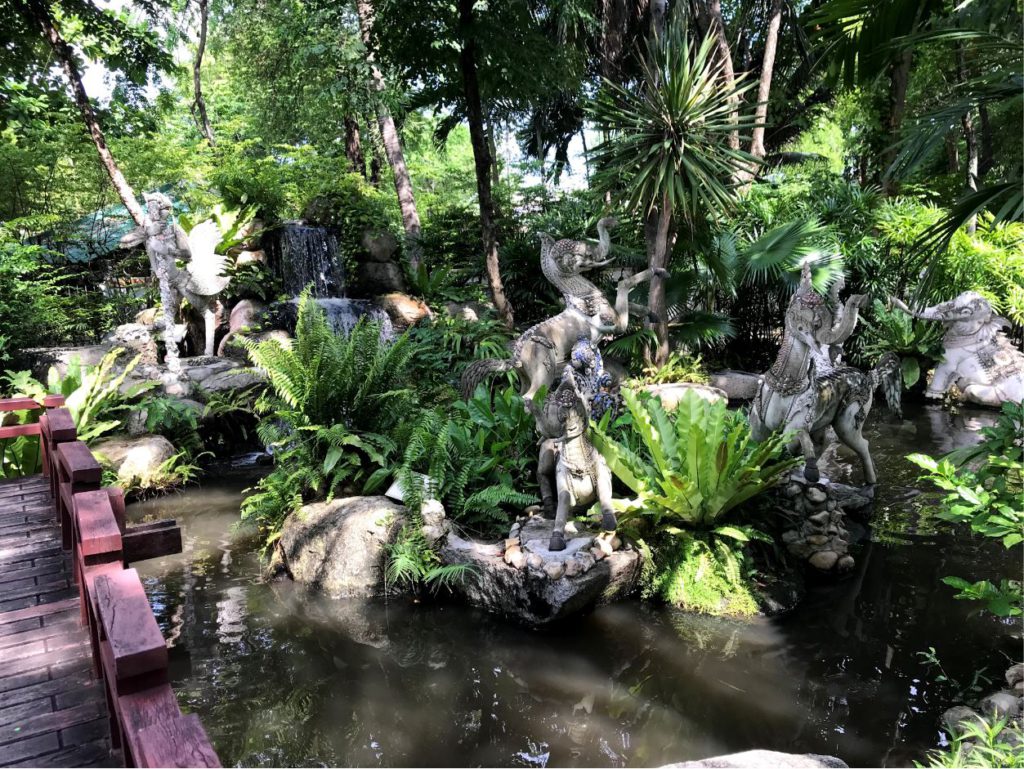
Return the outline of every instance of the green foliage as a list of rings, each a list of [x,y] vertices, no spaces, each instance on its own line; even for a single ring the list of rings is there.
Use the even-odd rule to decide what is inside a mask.
[[[450,518],[464,526],[489,533],[508,521],[508,508],[517,509],[536,502],[537,497],[522,490],[536,487],[528,470],[531,460],[532,426],[520,399],[509,389],[492,400],[482,388],[468,404],[460,404],[455,416],[448,417],[437,411],[425,411],[402,440],[406,447],[396,474],[407,508],[417,511],[428,498],[442,502]]]
[[[594,442],[619,480],[638,496],[626,506],[628,515],[640,514],[658,528],[681,525],[707,530],[739,505],[766,490],[787,470],[795,466],[795,460],[776,460],[786,441],[778,434],[759,444],[753,442],[745,415],[730,411],[722,401],[709,402],[693,392],[687,392],[670,415],[656,398],[643,399],[636,393],[624,387],[622,395],[642,444],[641,452],[634,451],[599,429],[595,431]]]
[[[43,246],[21,243],[11,223],[0,223],[0,327],[3,331],[0,347],[0,371],[4,369],[5,361],[16,358],[27,348],[96,340],[99,333],[109,327],[110,317],[106,303],[99,300],[97,294],[87,295],[74,283],[75,273],[56,264],[60,256]]]
[[[700,356],[695,357],[679,352],[672,352],[663,367],[649,366],[644,368],[642,377],[630,380],[630,384],[642,385],[653,384],[666,384],[683,382],[705,384],[709,381],[707,374],[703,366]]]
[[[409,363],[412,350],[406,335],[390,343],[382,339],[379,326],[362,318],[347,336],[333,332],[320,305],[304,294],[299,305],[294,341],[286,348],[275,339],[246,345],[253,362],[269,379],[271,389],[256,402],[257,414],[269,415],[257,427],[261,441],[273,451],[275,467],[243,503],[243,518],[254,520],[270,544],[274,541],[286,516],[312,497],[332,497],[338,488],[350,487],[373,491],[388,474],[384,469],[396,447],[386,432],[397,424],[410,405],[412,393],[403,385],[409,381]]]
[[[1024,464],[1022,458],[1021,436],[1024,432],[1024,405],[1006,403],[996,426],[984,430],[984,440],[976,447],[958,451],[940,460],[921,454],[912,454],[907,459],[927,471],[923,478],[947,493],[935,515],[940,519],[956,524],[966,524],[975,535],[1000,541],[1005,548],[1020,547],[1024,540]],[[1019,616],[1024,606],[1021,580],[1003,580],[997,585],[987,580],[972,581],[956,576],[943,578],[945,583],[959,591],[955,598],[982,601],[990,612],[999,616]],[[958,467],[957,463],[976,460],[982,457],[984,461],[977,470]]]
[[[874,299],[872,307],[873,320],[863,319],[865,330],[864,355],[877,358],[887,352],[894,352],[900,357],[904,387],[909,389],[919,381],[921,374],[931,363],[941,360],[943,352],[942,341],[943,331],[940,325],[915,320],[906,313],[898,310],[887,310],[880,300]]]
[[[771,487],[783,473],[795,466],[796,460],[777,460],[785,442],[779,434],[760,444],[753,443],[745,416],[728,410],[723,402],[710,403],[688,391],[670,415],[656,398],[643,399],[627,387],[621,392],[629,414],[630,436],[619,440],[610,436],[607,420],[594,431],[594,443],[617,478],[637,496],[629,501],[615,500],[621,511],[620,524],[651,540],[655,567],[653,580],[656,590],[667,600],[697,611],[752,613],[755,609],[746,578],[742,546],[752,539],[764,539],[764,535],[748,525],[729,523],[725,521],[740,505]]]
[[[459,380],[466,365],[472,361],[484,358],[507,358],[512,335],[504,324],[494,318],[483,318],[473,321],[439,312],[430,323],[421,322],[407,332],[413,352],[411,365],[421,402],[447,403],[455,398],[459,388]]]
[[[181,449],[188,458],[196,457],[202,452],[203,442],[199,434],[198,414],[194,407],[177,398],[165,396],[157,396],[148,398],[131,409],[144,415],[146,433],[163,435],[175,446]]]
[[[691,611],[715,615],[751,615],[757,613],[757,604],[749,586],[748,569],[742,551],[724,539],[681,533],[658,554],[665,564],[654,576],[653,586],[667,602]]]
[[[954,735],[950,744],[946,748],[932,750],[928,754],[929,764],[914,763],[917,768],[926,766],[930,769],[939,769],[945,767],[963,767],[967,768],[1000,767],[1007,769],[1024,768],[1024,747],[1014,733],[1013,725],[1005,719],[989,719],[980,717],[976,720],[963,723],[963,734]]]
[[[422,530],[422,522],[415,517],[412,522],[406,523],[400,531],[394,543],[387,545],[388,563],[385,572],[385,584],[388,589],[394,586],[404,587],[415,590],[421,585],[427,585],[435,592],[441,588],[450,589],[454,583],[463,579],[470,571],[470,566],[463,564],[442,564],[438,555],[428,544]]]

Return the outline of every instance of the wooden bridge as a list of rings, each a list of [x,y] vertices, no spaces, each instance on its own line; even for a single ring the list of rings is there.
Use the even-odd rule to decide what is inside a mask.
[[[39,435],[42,474],[0,482],[0,766],[63,766],[218,767],[220,763],[196,715],[182,715],[168,680],[168,650],[132,562],[181,551],[181,532],[173,520],[127,527],[123,492],[101,486],[102,468],[85,444],[78,440],[75,425],[60,396],[48,396],[42,404],[27,398],[0,400],[0,412],[38,412],[38,421],[0,427],[0,439]]]

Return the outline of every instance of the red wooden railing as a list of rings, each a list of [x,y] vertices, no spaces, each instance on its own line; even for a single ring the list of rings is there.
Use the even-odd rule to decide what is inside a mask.
[[[50,396],[41,404],[29,398],[0,400],[0,412],[46,409],[37,423],[0,427],[0,439],[40,434],[43,474],[48,477],[62,532],[63,549],[70,551],[74,581],[79,585],[82,623],[88,627],[93,651],[94,673],[104,679],[109,714],[112,747],[121,749],[125,766],[154,767],[220,767],[219,760],[197,716],[182,714],[168,679],[168,651],[136,570],[127,566],[133,561],[181,551],[181,531],[173,520],[130,527],[125,524],[125,499],[120,489],[101,487],[102,469],[84,442],[78,440],[75,425],[60,396]]]

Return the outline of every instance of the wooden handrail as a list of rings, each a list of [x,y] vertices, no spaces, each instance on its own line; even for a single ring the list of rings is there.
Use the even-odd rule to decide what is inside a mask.
[[[125,766],[220,767],[219,759],[196,715],[182,715],[169,682],[167,648],[136,570],[126,567],[132,561],[181,551],[181,531],[173,520],[132,527],[126,527],[124,494],[120,489],[102,488],[102,468],[84,442],[78,440],[74,422],[61,396],[47,396],[42,405],[30,398],[0,400],[0,412],[46,409],[37,423],[12,427],[35,429],[20,431],[16,435],[40,435],[43,474],[50,479],[50,491],[58,512],[64,549],[71,552],[73,576],[79,586],[82,623],[88,628],[93,653],[94,673],[103,678],[109,712],[112,747],[121,749]],[[0,430],[0,438],[16,437],[14,432]]]

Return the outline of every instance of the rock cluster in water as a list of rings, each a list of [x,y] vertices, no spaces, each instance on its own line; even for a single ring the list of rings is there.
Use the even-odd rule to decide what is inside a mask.
[[[844,513],[837,500],[830,492],[831,483],[811,483],[805,480],[802,474],[794,474],[782,493],[785,508],[794,514],[799,523],[796,527],[784,532],[782,539],[790,553],[806,561],[809,565],[822,572],[847,572],[855,566],[855,559],[849,554],[850,540]]]

